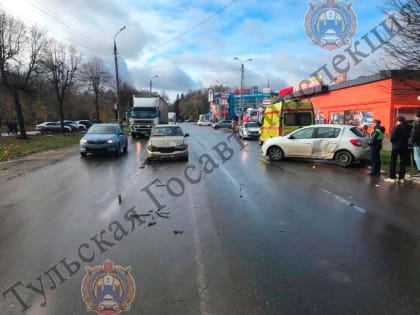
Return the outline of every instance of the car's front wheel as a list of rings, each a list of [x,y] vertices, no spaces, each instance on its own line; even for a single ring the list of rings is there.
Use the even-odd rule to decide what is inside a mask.
[[[115,152],[115,157],[119,157],[121,154],[121,147],[122,146],[118,145],[117,150]]]
[[[83,158],[87,156],[87,153],[85,152],[80,152],[81,157],[83,157]]]
[[[279,161],[283,159],[284,158],[284,154],[281,148],[277,146],[273,146],[268,149],[267,154],[270,160],[275,161]]]
[[[341,151],[337,153],[335,157],[335,160],[338,165],[342,167],[347,167],[351,165],[352,164],[354,159],[351,153],[347,151]]]

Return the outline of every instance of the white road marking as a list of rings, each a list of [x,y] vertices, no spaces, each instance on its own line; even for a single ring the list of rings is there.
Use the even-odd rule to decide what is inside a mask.
[[[198,289],[198,292],[200,300],[200,315],[210,315],[208,304],[209,304],[208,292],[207,287],[205,275],[205,269],[204,265],[202,261],[201,246],[201,242],[198,228],[197,226],[195,210],[197,208],[194,206],[189,207],[193,225],[193,232],[194,254],[194,258],[196,266],[196,273]],[[188,189],[189,201],[192,206],[193,204],[193,200],[192,196],[191,189]]]
[[[325,189],[320,189],[324,192],[332,196],[340,202],[349,206],[350,206],[359,212],[365,214],[368,212],[363,208],[349,201],[344,198],[340,197],[340,196],[333,193]]]

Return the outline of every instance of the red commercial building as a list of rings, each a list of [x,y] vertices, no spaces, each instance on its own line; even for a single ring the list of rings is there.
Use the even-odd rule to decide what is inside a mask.
[[[302,98],[311,100],[314,106],[317,123],[337,123],[352,124],[362,128],[364,126],[372,127],[374,119],[380,119],[383,125],[386,129],[388,135],[394,126],[395,118],[399,115],[403,115],[409,120],[413,120],[413,114],[416,108],[420,108],[420,103],[418,99],[420,95],[420,71],[398,70],[392,70],[388,71],[383,71],[377,74],[363,77],[316,89],[316,92]]]

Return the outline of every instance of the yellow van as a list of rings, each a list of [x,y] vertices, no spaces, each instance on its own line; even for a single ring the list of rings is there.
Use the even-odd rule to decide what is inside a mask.
[[[309,100],[304,102],[297,98],[284,100],[282,99],[276,101],[272,104],[267,106],[265,110],[264,109],[262,124],[260,128],[259,141],[261,145],[266,139],[273,137],[286,135],[295,130],[304,126],[314,124],[314,112],[312,103]]]

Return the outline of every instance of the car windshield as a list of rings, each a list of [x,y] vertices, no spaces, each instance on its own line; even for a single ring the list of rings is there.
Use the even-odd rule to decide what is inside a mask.
[[[250,123],[246,123],[245,126],[247,128],[258,128],[258,124],[255,122],[248,122]]]
[[[350,130],[356,135],[360,137],[365,137],[365,135],[361,130],[356,127],[352,127]]]
[[[151,108],[153,109],[135,110],[131,111],[131,117],[134,118],[156,118],[158,115],[158,113],[155,108]]]
[[[151,136],[183,136],[183,133],[181,128],[179,127],[155,127],[152,132]]]
[[[89,129],[88,134],[115,134],[118,132],[118,128],[117,126],[107,125],[101,125],[97,124],[99,125],[94,125]]]

